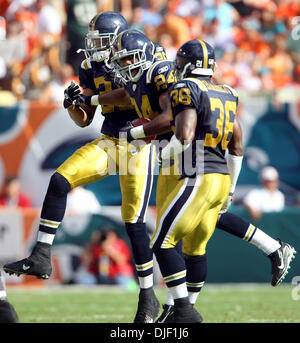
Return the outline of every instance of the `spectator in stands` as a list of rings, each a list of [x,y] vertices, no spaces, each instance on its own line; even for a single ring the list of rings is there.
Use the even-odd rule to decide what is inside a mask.
[[[132,265],[130,248],[126,242],[118,237],[115,231],[110,228],[105,227],[100,230],[94,231],[90,242],[84,250],[81,259],[81,267],[78,271],[75,280],[76,283],[87,284],[114,284],[121,285],[129,289],[136,288],[136,282],[134,276],[134,271]]]
[[[142,31],[143,31],[143,29],[144,25],[142,20],[143,16],[143,8],[139,6],[138,6],[134,8],[133,7],[132,14],[132,18],[130,24],[130,29],[136,29]]]
[[[61,35],[62,29],[62,25],[60,17],[56,9],[51,4],[50,0],[36,0],[36,4],[38,16],[38,30],[41,35],[45,35],[42,40],[52,40],[43,43],[47,45],[50,44],[54,41]]]
[[[276,17],[276,15],[275,11],[261,11],[261,26],[259,30],[260,32],[263,36],[265,41],[270,42],[271,42],[275,41],[277,33],[278,34],[283,34],[286,32],[286,28],[284,24],[281,20]]]
[[[51,81],[50,82],[46,87],[39,97],[39,101],[43,102],[44,103],[51,103],[56,102],[54,103],[62,104],[62,103],[64,99],[64,90],[71,81],[72,80],[73,80],[79,84],[78,77],[74,75],[74,71],[72,66],[68,64],[66,64],[61,66],[57,73],[57,77]]]
[[[235,60],[234,67],[236,75],[238,79],[237,87],[250,91],[257,92],[261,89],[262,85],[260,77],[259,77],[257,69],[255,69],[252,60],[253,56],[254,55],[238,47],[235,54]]]
[[[218,62],[216,70],[214,77],[217,82],[224,83],[232,87],[236,87],[238,83],[238,77],[236,74],[234,62],[235,58],[235,53],[236,52],[228,50],[230,51],[226,51],[222,59]]]
[[[267,68],[269,68],[272,73],[272,78],[276,89],[277,88],[281,88],[291,83],[294,66],[292,59],[288,52],[286,50],[286,35],[276,35],[276,40],[274,41],[271,56],[266,60],[265,64]]]
[[[22,63],[27,57],[27,43],[23,34],[22,31],[23,30],[22,23],[16,20],[13,20],[7,23],[7,31],[5,40],[0,40],[0,54],[4,61],[7,67],[11,69],[14,75],[20,75],[22,68]]]
[[[6,69],[4,63],[5,73],[5,74],[0,76],[0,106],[16,106],[18,98],[13,90],[13,85],[14,77],[10,69]]]
[[[224,0],[215,0],[214,6],[210,7],[205,10],[205,20],[210,21],[215,18],[217,18],[220,25],[220,30],[223,31],[230,31],[233,27],[234,23],[238,21],[239,17],[238,13],[232,5],[228,3]]]
[[[132,19],[133,11],[133,7],[135,7],[132,0],[114,0],[116,1],[108,0],[100,0],[98,5],[98,13],[106,11],[115,11],[121,13],[129,23]],[[144,1],[138,1],[139,3]]]
[[[35,0],[14,0],[8,8],[5,16],[9,20],[16,20],[22,24],[22,34],[26,40],[27,44],[27,53],[26,60],[23,65],[25,65],[35,58],[40,55],[40,47],[39,49],[40,42],[38,34],[38,15],[36,11],[35,5]]]
[[[59,55],[59,44],[61,39],[62,29],[62,23],[59,14],[55,8],[50,4],[49,0],[36,0],[37,20],[37,30],[39,38],[39,56],[42,55],[32,70],[32,77],[35,81],[35,84],[41,87],[47,82],[50,81],[50,76],[52,72],[57,72],[61,65]]]
[[[166,11],[165,10],[163,17],[162,23],[156,28],[156,36],[158,37],[163,34],[166,33],[170,35],[171,35],[174,44],[176,48],[178,48],[187,41],[191,39],[191,36],[189,26],[187,22],[182,18],[170,12]]]
[[[131,24],[132,28],[141,29],[151,40],[162,43],[172,56],[173,47],[177,48],[190,39],[202,38],[214,46],[218,59],[219,70],[215,76],[225,76],[218,81],[238,88],[253,92],[264,90],[269,92],[290,85],[299,86],[300,51],[298,22],[300,5],[298,1],[286,1],[252,0],[236,1],[214,0],[121,0],[116,1],[104,0],[68,0],[54,8],[54,2],[49,0],[9,0],[0,2],[0,38],[5,33],[4,20],[11,22],[17,21],[22,28],[18,40],[19,46],[9,63],[22,53],[24,44],[27,46],[25,54],[20,63],[13,63],[13,91],[19,99],[23,98],[36,99],[51,81],[53,73],[58,72],[62,64],[71,64],[77,76],[78,66],[85,57],[83,53],[75,53],[79,49],[84,49],[84,40],[90,19],[99,11],[115,10],[121,12]],[[0,41],[0,78],[6,71],[6,64],[2,63],[8,51],[2,54]],[[57,7],[66,9],[59,17]],[[65,30],[62,30],[62,18],[66,18]],[[232,60],[232,64],[238,63],[236,68],[228,63],[228,58]],[[59,44],[65,38],[67,44]],[[169,35],[173,39],[170,45]],[[16,80],[15,72],[19,73]]]
[[[4,187],[3,192],[0,198],[0,206],[13,207],[20,207],[24,208],[33,206],[32,205],[32,203],[31,199],[20,191],[20,181],[18,177],[14,175],[10,175],[6,178]]]
[[[235,47],[235,45],[233,41],[232,35],[227,32],[220,29],[220,24],[217,18],[215,18],[210,22],[205,24],[204,29],[204,34],[203,39],[214,47],[216,53],[218,57],[223,55],[224,51],[230,50],[232,51]]]
[[[114,280],[116,284],[122,285],[127,288],[134,280],[134,271],[132,265],[130,248],[126,242],[118,237],[115,231],[109,228],[104,229],[106,230],[102,230],[103,240],[101,246],[100,264],[99,268],[101,274],[101,268],[104,267],[104,273],[105,271],[105,261],[103,267],[101,260],[103,257],[109,259],[108,278]]]
[[[174,44],[173,39],[171,35],[167,33],[163,33],[163,34],[159,36],[159,38],[158,43],[164,47],[166,52],[166,56],[168,60],[175,61],[177,50]]]
[[[148,0],[147,3],[147,7],[142,9],[142,21],[145,25],[149,25],[153,27],[157,27],[162,23],[163,19],[162,11],[164,7],[164,1],[160,0]]]
[[[77,49],[84,49],[85,45],[85,37],[88,30],[88,26],[90,21],[98,11],[98,8],[101,1],[97,0],[66,0],[66,38],[68,42],[66,62],[72,66],[76,75],[78,75],[79,66],[83,59],[84,59],[84,55],[81,53],[77,53]]]
[[[36,1],[37,0],[11,0],[9,6],[7,6],[5,13],[5,17],[9,20],[11,20],[15,18],[17,13],[28,9],[28,10],[32,11],[34,10],[33,7]]]
[[[266,166],[261,171],[260,177],[262,188],[260,189],[255,189],[249,192],[246,196],[244,200],[244,204],[248,210],[250,214],[254,220],[260,220],[262,213],[273,212],[279,212],[283,210],[285,205],[285,198],[282,192],[278,190],[279,182],[279,175],[276,169],[271,166]]]

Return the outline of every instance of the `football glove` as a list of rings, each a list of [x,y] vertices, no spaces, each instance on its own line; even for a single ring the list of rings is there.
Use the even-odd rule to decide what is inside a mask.
[[[63,105],[66,109],[72,105],[73,105],[76,100],[80,96],[81,90],[80,91],[80,86],[73,81],[72,81],[68,87],[64,90],[64,100]]]
[[[75,101],[75,105],[84,105],[91,106],[91,100],[92,96],[88,96],[81,94],[80,95]]]
[[[232,202],[233,193],[229,193],[229,195],[223,205],[220,211],[219,210],[219,214],[223,214],[226,213],[230,206]]]

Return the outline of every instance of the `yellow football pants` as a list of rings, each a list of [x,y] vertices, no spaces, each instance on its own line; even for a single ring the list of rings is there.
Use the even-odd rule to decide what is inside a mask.
[[[63,164],[58,167],[57,172],[66,178],[70,184],[72,189],[80,185],[84,185],[98,181],[110,175],[119,174],[120,184],[122,195],[122,202],[121,211],[123,221],[130,223],[145,222],[146,212],[152,188],[153,172],[155,165],[155,157],[154,148],[151,144],[143,145],[138,147],[128,144],[126,140],[114,138],[103,134],[102,137],[86,144],[71,155]]]
[[[162,175],[161,172],[158,179],[156,196],[158,215],[156,229],[151,239],[150,246],[157,245],[162,248],[167,248],[174,247],[182,238],[183,244],[183,252],[188,255],[192,256],[205,254],[207,243],[214,231],[216,225],[218,214],[222,206],[228,195],[230,187],[230,176],[216,173],[200,175],[194,179],[187,178],[180,180],[178,175]]]

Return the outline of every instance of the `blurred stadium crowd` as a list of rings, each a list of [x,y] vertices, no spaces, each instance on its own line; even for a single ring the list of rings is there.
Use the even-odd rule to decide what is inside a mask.
[[[178,48],[187,40],[199,37],[214,46],[216,50],[218,65],[215,75],[216,80],[247,92],[272,92],[288,86],[300,87],[300,2],[295,0],[243,0],[125,0],[114,1],[98,0],[71,0],[67,1],[51,0],[0,0],[0,104],[11,104],[22,99],[35,99],[52,102],[61,102],[65,85],[72,79],[76,80],[78,65],[85,55],[81,52],[75,52],[84,46],[84,39],[89,21],[97,11],[112,10],[120,11],[126,18],[132,27],[142,30],[150,39],[159,43],[165,47],[168,59],[174,59]]]

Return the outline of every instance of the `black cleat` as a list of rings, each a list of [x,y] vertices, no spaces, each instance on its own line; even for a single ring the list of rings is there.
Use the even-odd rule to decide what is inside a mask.
[[[153,288],[148,288],[150,289],[141,289],[139,295],[138,307],[136,315],[134,319],[134,323],[153,323],[155,319],[159,313],[160,308],[160,304],[153,290]]]
[[[171,305],[165,304],[161,307],[163,307],[163,311],[162,313],[156,321],[156,323],[174,323],[174,305]]]
[[[13,306],[5,299],[0,299],[0,323],[18,323],[19,321],[18,316]]]
[[[271,285],[275,287],[276,286],[280,284],[283,280],[288,272],[289,267],[290,269],[290,264],[296,253],[295,249],[290,245],[279,240],[281,247],[279,248],[274,252],[269,255],[268,256],[272,264],[272,276]]]
[[[192,306],[194,305],[190,304],[188,298],[181,298],[183,299],[179,299],[175,300],[174,311],[174,323],[200,323],[204,320],[203,319],[199,312]]]
[[[36,278],[47,279],[50,277],[52,271],[51,260],[51,245],[41,242],[37,242],[30,256],[29,257],[16,262],[6,264],[3,268],[4,271],[9,274],[16,274],[18,277],[20,274],[31,275],[38,277]]]

